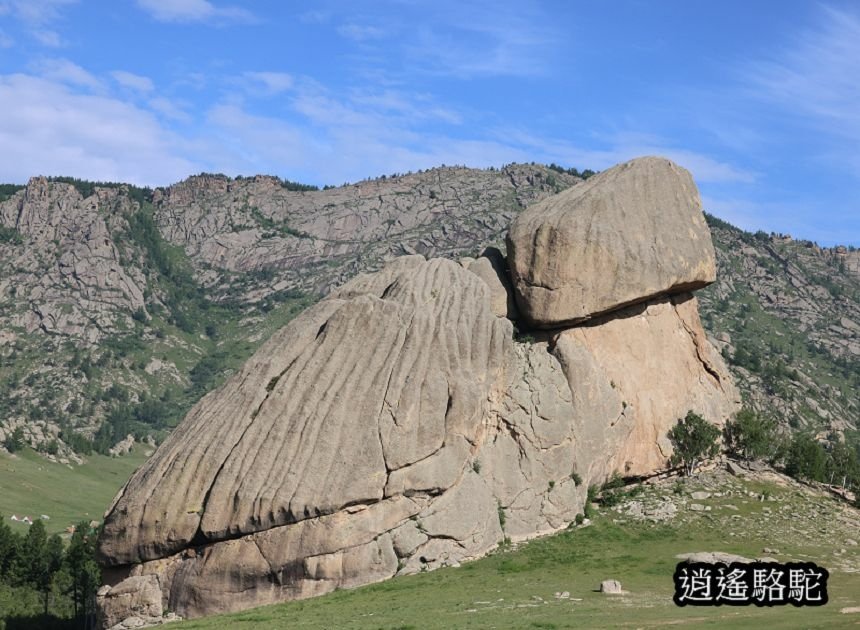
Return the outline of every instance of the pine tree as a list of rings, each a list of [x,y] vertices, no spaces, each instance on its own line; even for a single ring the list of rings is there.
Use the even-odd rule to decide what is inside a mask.
[[[65,560],[66,566],[71,578],[71,586],[68,594],[72,596],[75,618],[81,615],[85,617],[94,612],[94,603],[96,591],[101,580],[100,570],[95,561],[95,544],[97,536],[90,528],[88,522],[84,521],[77,525],[70,541]]]

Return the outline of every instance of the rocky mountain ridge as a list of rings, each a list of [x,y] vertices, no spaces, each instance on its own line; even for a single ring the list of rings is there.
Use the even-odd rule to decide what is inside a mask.
[[[539,166],[512,165],[504,169],[480,171],[451,167],[393,178],[383,178],[335,189],[313,191],[270,177],[232,179],[205,174],[157,191],[35,178],[24,188],[11,187],[0,203],[0,291],[5,296],[0,309],[0,351],[5,360],[0,370],[0,445],[18,429],[23,441],[65,461],[94,446],[104,452],[128,435],[162,435],[204,394],[248,357],[259,344],[304,307],[357,272],[379,268],[387,258],[413,252],[454,256],[478,253],[485,245],[502,242],[504,226],[522,207],[579,180],[574,176]]]
[[[0,445],[20,426],[24,441],[65,460],[89,449],[91,439],[104,452],[129,434],[162,436],[200,396],[233,371],[266,338],[308,304],[358,273],[379,269],[388,257],[413,253],[454,258],[477,254],[490,244],[504,249],[505,226],[525,207],[582,181],[570,172],[534,165],[512,165],[496,171],[448,167],[316,191],[271,177],[237,178],[204,174],[156,191],[34,178],[27,187],[4,187],[0,195],[0,357]],[[847,248],[823,248],[777,235],[747,234],[715,219],[711,223],[717,254],[718,282],[700,293],[704,326],[720,345],[750,405],[788,425],[852,434],[858,423],[858,298],[860,292],[860,252]]]

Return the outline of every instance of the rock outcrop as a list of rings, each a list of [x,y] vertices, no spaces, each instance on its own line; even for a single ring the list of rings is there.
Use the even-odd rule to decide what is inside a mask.
[[[118,326],[115,313],[121,310],[129,321],[131,313],[144,306],[145,279],[140,270],[122,267],[120,253],[111,236],[111,228],[116,228],[116,216],[130,205],[128,199],[120,196],[117,190],[101,189],[85,200],[70,184],[50,182],[45,177],[33,177],[15,203],[0,205],[0,225],[9,225],[29,241],[27,247],[10,247],[10,258],[1,262],[13,272],[0,280],[0,294],[5,293],[7,283],[17,289],[12,293],[19,300],[26,299],[28,308],[8,320],[9,328],[22,328],[28,335],[39,329],[50,335],[65,335],[95,342]],[[113,212],[107,218],[98,211],[101,204],[112,207]]]
[[[605,451],[610,470],[616,470],[625,475],[645,475],[664,466],[673,449],[666,434],[691,408],[714,422],[731,415],[741,399],[722,359],[707,340],[699,319],[696,298],[690,294],[678,294],[629,307],[600,317],[558,334],[555,352],[564,367],[572,391],[588,400],[595,416],[613,418],[616,431],[621,434],[611,450]],[[595,465],[606,466],[605,462],[596,459]]]
[[[155,623],[160,623],[163,617],[162,597],[158,579],[153,575],[128,578],[119,586],[114,588],[102,587],[99,592],[99,620],[101,625],[106,628],[138,627]],[[139,619],[139,623],[127,624],[129,619]]]
[[[665,294],[691,291],[709,285],[716,277],[714,251],[697,190],[688,171],[663,158],[650,157],[636,159],[609,169],[579,185],[530,207],[514,220],[508,235],[508,254],[520,313],[533,325],[549,327],[583,321],[601,313]]]
[[[118,495],[107,515],[98,550],[111,586],[100,595],[116,619],[116,590],[126,597],[130,580],[159,584],[164,607],[188,618],[314,595],[479,557],[506,539],[520,540],[564,528],[582,511],[587,487],[613,474],[647,474],[664,468],[671,450],[664,433],[691,408],[719,425],[736,410],[737,395],[720,358],[705,338],[691,294],[656,297],[648,283],[619,303],[645,302],[591,319],[587,324],[514,340],[514,307],[504,259],[492,250],[485,257],[454,262],[415,255],[398,258],[378,273],[358,276],[281,329],[222,387],[203,398]],[[648,196],[640,207],[630,195],[623,210],[647,222],[649,213],[691,193],[686,187],[654,182],[668,199],[665,205]],[[615,177],[592,188],[595,198],[611,198]],[[520,311],[535,312],[527,294],[519,294]],[[690,284],[673,283],[658,294]],[[660,259],[675,260],[671,248]]]

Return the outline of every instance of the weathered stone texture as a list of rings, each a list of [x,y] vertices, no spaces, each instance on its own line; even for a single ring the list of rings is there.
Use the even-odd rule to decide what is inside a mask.
[[[582,321],[601,313],[664,294],[689,291],[712,283],[716,277],[714,251],[695,184],[686,170],[663,158],[645,157],[621,164],[528,208],[513,221],[508,236],[508,256],[520,313],[533,325],[548,327]]]

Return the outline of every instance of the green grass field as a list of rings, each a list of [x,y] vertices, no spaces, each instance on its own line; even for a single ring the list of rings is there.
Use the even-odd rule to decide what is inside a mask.
[[[723,496],[700,501],[711,509],[706,512],[692,512],[683,507],[676,518],[663,524],[635,520],[616,510],[602,509],[590,526],[566,531],[457,567],[403,577],[353,590],[343,590],[319,598],[265,607],[235,614],[182,622],[176,627],[187,630],[234,628],[365,628],[369,629],[424,628],[663,628],[667,626],[741,628],[839,628],[860,626],[860,613],[842,614],[840,609],[860,606],[860,548],[844,542],[848,537],[860,538],[860,516],[828,496],[812,495],[796,487],[759,480],[740,481],[730,478],[719,482]],[[764,547],[779,548],[779,560],[810,560],[830,570],[829,604],[823,608],[757,607],[679,608],[672,603],[672,577],[678,554],[696,551],[723,551],[751,557],[761,556]],[[114,458],[93,455],[83,467],[52,464],[28,449],[15,458],[0,454],[0,512],[7,521],[10,513],[51,514],[48,529],[56,532],[83,518],[99,520],[114,494],[143,459],[145,448],[138,447],[129,457]],[[595,592],[601,580],[620,579],[627,595],[609,596]],[[636,500],[669,496],[678,499],[671,486],[647,488]],[[699,487],[688,483],[681,492],[685,495]],[[570,599],[556,599],[555,593],[569,591]],[[763,502],[751,495],[767,495]],[[10,523],[23,531],[27,526]]]
[[[24,533],[28,525],[9,521],[11,514],[36,518],[45,513],[51,519],[44,522],[49,532],[61,532],[68,526],[83,520],[101,521],[105,510],[117,492],[140,464],[146,459],[144,453],[153,448],[145,445],[138,445],[129,455],[115,458],[95,454],[88,456],[85,464],[81,465],[52,463],[28,448],[12,456],[0,453],[0,516],[16,531]]]
[[[616,512],[603,511],[589,527],[566,531],[462,566],[398,578],[358,589],[339,591],[319,598],[260,608],[240,613],[181,623],[183,630],[234,628],[363,628],[374,629],[419,628],[663,628],[668,626],[740,628],[836,628],[860,626],[860,614],[841,614],[840,608],[860,605],[860,573],[837,570],[834,546],[845,532],[824,522],[811,538],[783,535],[781,526],[769,532],[767,504],[733,498],[742,517],[733,532],[723,526],[721,510],[728,519],[735,513],[721,508],[721,500],[708,501],[713,511],[702,514],[689,512],[669,524],[623,521]],[[820,608],[770,607],[677,608],[672,601],[676,554],[697,551],[724,551],[752,557],[762,556],[763,546],[780,546],[780,559],[803,558],[831,568],[828,605]],[[820,504],[799,499],[782,487],[767,487],[785,503],[804,510],[831,501],[834,514],[840,507],[827,498]],[[595,592],[602,579],[619,579],[628,595],[610,596]],[[556,599],[555,592],[570,592],[570,599]]]

